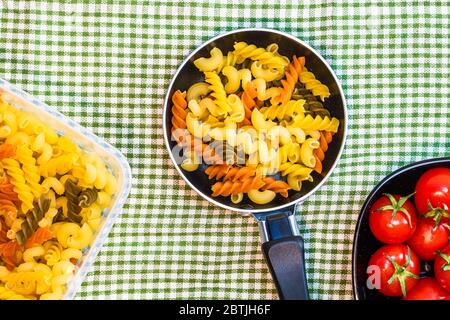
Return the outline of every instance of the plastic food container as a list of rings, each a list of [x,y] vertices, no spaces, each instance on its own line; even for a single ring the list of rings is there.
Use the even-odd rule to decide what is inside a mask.
[[[72,120],[4,80],[0,78],[0,92],[7,102],[18,109],[25,111],[37,117],[56,130],[58,134],[66,136],[79,145],[79,147],[87,152],[94,152],[101,157],[105,164],[116,180],[116,189],[114,194],[108,207],[104,209],[102,213],[103,219],[102,225],[94,235],[94,239],[90,247],[83,250],[83,256],[78,262],[74,279],[68,283],[64,299],[73,299],[78,291],[86,275],[89,270],[114,223],[115,220],[121,211],[130,191],[131,185],[131,172],[130,167],[124,156],[114,147],[99,138],[87,129],[82,127]]]

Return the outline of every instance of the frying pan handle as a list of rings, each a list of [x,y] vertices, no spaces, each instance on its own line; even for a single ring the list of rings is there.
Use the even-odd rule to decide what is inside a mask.
[[[293,211],[289,212],[279,212],[267,215],[262,219],[258,219],[262,233],[262,250],[270,271],[274,280],[280,299],[285,300],[308,300],[309,298],[307,287],[305,268],[304,249],[304,244],[303,239],[299,234],[295,219],[293,215]]]

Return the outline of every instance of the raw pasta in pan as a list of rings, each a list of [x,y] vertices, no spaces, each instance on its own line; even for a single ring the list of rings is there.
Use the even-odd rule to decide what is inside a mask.
[[[289,58],[281,54],[275,42],[264,48],[238,41],[229,52],[223,52],[218,48],[212,48],[209,56],[197,58],[193,63],[204,76],[204,80],[193,84],[187,88],[177,88],[172,98],[172,133],[174,141],[183,149],[182,169],[188,171],[203,170],[211,182],[211,197],[228,197],[235,204],[247,199],[257,204],[267,204],[278,196],[288,198],[290,190],[300,191],[303,183],[313,181],[315,174],[320,174],[327,149],[339,127],[339,120],[332,116],[333,110],[326,109],[322,103],[331,95],[327,86],[322,83],[304,66],[307,62],[304,56]],[[47,182],[44,187],[51,183]]]
[[[89,247],[96,231],[101,227],[102,210],[108,206],[115,191],[115,179],[106,167],[104,162],[95,154],[86,153],[67,137],[58,135],[53,129],[35,117],[10,105],[0,91],[0,299],[60,299],[64,296],[66,285],[73,278],[76,266],[85,249]],[[185,119],[184,95],[179,92],[180,98],[174,97],[174,103],[182,103],[177,106],[179,113],[173,120],[173,128],[186,128]]]

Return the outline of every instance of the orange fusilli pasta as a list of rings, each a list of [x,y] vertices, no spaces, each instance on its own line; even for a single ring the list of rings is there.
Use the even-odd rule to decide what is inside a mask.
[[[277,97],[276,102],[283,104],[290,100],[296,84],[299,79],[299,75],[303,68],[305,59],[303,57],[297,58],[294,54],[293,58],[293,62],[288,66],[288,68],[285,73],[285,79],[281,80],[281,82],[283,89],[280,96]]]
[[[17,215],[17,208],[13,202],[11,200],[7,199],[0,199],[0,213],[5,214],[11,219],[15,219]]]
[[[256,105],[255,99],[257,96],[257,92],[255,87],[252,83],[248,83],[243,89],[245,90],[242,93],[241,99],[245,109],[245,117],[241,124],[242,125],[251,125],[251,121],[250,120],[252,112]]]
[[[5,176],[0,179],[0,199],[3,199],[10,200],[18,204],[19,200],[18,195],[14,190],[14,185],[10,183],[8,178]]]
[[[186,96],[186,92],[182,92],[178,89],[172,96],[172,101],[173,105],[172,110],[172,132],[178,129],[186,129],[186,118],[187,114],[186,109],[187,105]],[[184,139],[183,135],[179,135],[177,142],[181,142]]]
[[[227,173],[231,167],[231,165],[224,164],[222,165],[217,165],[209,166],[205,171],[205,172],[208,176],[208,179],[214,179],[218,180],[224,177]]]
[[[208,176],[209,179],[213,179],[226,181],[230,180],[234,182],[238,180],[246,180],[256,174],[256,168],[246,167],[234,167],[230,165],[215,165],[207,168],[205,172]]]
[[[200,139],[194,138],[188,133],[185,138],[180,144],[187,150],[194,153],[198,157],[203,157],[205,163],[210,164],[219,164],[223,163],[222,157],[216,154],[215,150],[207,144],[202,142]]]
[[[320,142],[319,148],[315,149],[313,154],[316,160],[316,163],[314,169],[317,173],[321,173],[323,168],[322,165],[322,161],[323,161],[325,157],[325,153],[328,149],[329,142],[330,144],[332,140],[332,133],[328,131],[321,131],[320,134],[320,138],[319,142]]]
[[[4,264],[8,269],[9,270],[13,270],[21,261],[23,248],[15,241],[10,241],[0,245],[0,255]]]
[[[15,148],[12,144],[6,143],[4,143],[0,145],[0,160],[6,158],[10,158],[14,156],[15,154]]]
[[[36,245],[40,245],[44,243],[46,241],[51,239],[55,236],[49,227],[45,227],[43,228],[39,228],[28,238],[26,243],[25,244],[25,248],[30,248]]]
[[[4,220],[2,219],[0,219],[0,225],[1,223],[0,232],[0,244],[5,243],[9,241],[11,240],[7,237],[7,232],[9,228],[7,226]]]
[[[290,189],[289,185],[285,182],[281,180],[276,180],[275,178],[271,177],[267,177],[264,180],[265,185],[260,189],[265,190],[270,190],[276,193],[278,193],[285,198],[288,197],[288,190]]]
[[[264,186],[264,182],[261,177],[252,177],[245,180],[237,181],[233,182],[229,180],[224,182],[217,182],[213,185],[211,189],[213,192],[211,197],[216,197],[220,195],[225,196],[236,195],[240,193],[245,193],[253,189],[259,189]]]

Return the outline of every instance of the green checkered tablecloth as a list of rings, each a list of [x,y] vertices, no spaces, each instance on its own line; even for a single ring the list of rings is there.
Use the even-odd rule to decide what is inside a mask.
[[[137,0],[35,1],[0,0],[0,76],[19,86],[93,131],[120,149],[129,160],[134,178],[129,200],[82,287],[79,298],[134,299],[211,298],[276,299],[277,295],[260,251],[258,229],[253,220],[214,207],[192,191],[180,178],[169,160],[163,141],[162,124],[162,103],[170,78],[184,57],[204,41],[222,32],[244,27],[268,27],[288,32],[308,42],[322,54],[334,69],[344,88],[349,108],[349,133],[344,154],[335,171],[326,184],[303,204],[298,215],[299,228],[305,239],[308,283],[311,297],[318,299],[352,299],[351,256],[353,232],[359,210],[367,194],[384,175],[405,164],[422,159],[449,155],[450,142],[449,75],[449,1],[434,1],[432,5],[417,1],[297,1],[268,4],[264,1],[229,1],[199,0],[142,2]]]

